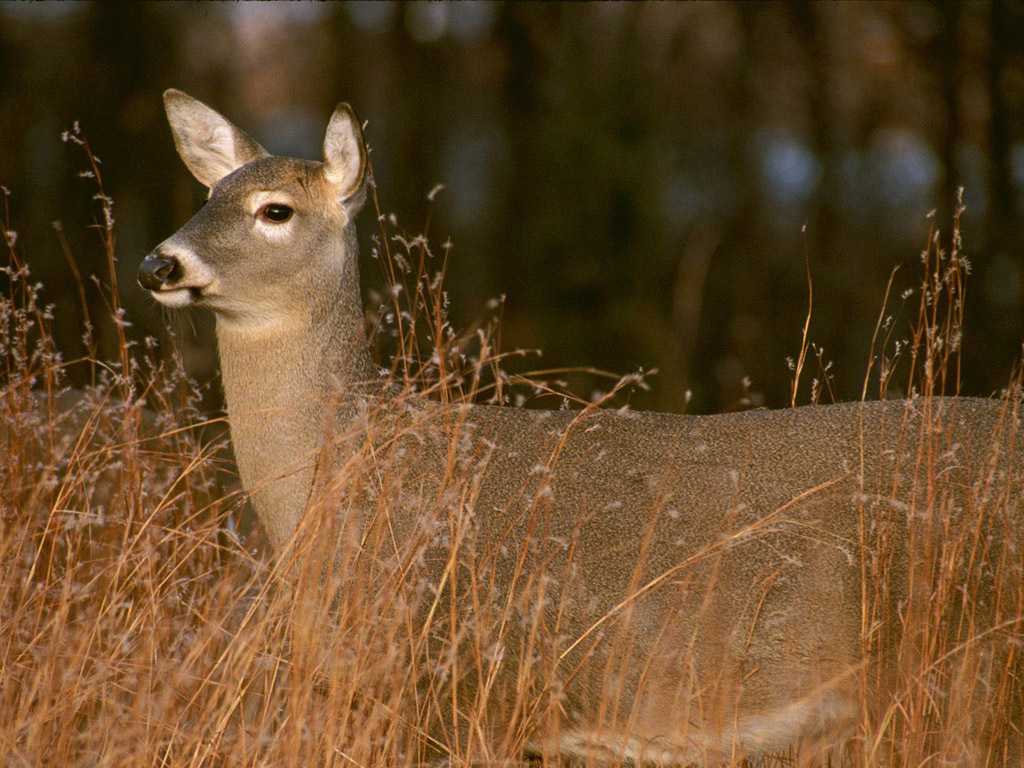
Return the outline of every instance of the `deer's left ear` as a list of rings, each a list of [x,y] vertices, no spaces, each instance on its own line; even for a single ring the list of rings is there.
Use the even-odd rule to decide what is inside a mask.
[[[333,113],[326,131],[323,149],[325,178],[337,191],[338,197],[350,209],[359,203],[358,197],[366,181],[368,161],[367,154],[360,123],[353,109],[346,103],[340,103]]]

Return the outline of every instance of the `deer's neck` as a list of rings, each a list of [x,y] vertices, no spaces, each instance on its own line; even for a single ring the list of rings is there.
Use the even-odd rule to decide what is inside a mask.
[[[218,317],[217,332],[222,373],[233,445],[242,481],[276,551],[292,536],[308,501],[313,480],[315,464],[324,435],[330,408],[332,420],[356,419],[359,398],[366,393],[375,375],[363,331],[358,279],[354,269],[335,285],[318,285],[309,300],[308,313],[287,323],[247,324]]]

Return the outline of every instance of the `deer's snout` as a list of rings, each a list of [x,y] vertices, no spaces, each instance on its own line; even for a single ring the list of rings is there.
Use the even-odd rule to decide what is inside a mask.
[[[158,252],[154,252],[147,256],[140,265],[137,276],[138,283],[142,288],[153,291],[161,290],[167,283],[179,279],[182,273],[181,265],[175,257]]]

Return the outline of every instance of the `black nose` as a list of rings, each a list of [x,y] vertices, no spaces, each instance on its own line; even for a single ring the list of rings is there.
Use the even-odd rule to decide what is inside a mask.
[[[139,285],[143,288],[149,290],[159,290],[169,281],[176,277],[180,270],[179,264],[174,257],[157,254],[151,254],[144,259],[139,268],[137,278]]]

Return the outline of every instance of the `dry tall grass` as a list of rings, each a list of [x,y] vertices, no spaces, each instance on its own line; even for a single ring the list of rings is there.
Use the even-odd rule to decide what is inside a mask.
[[[601,641],[622,646],[605,667],[591,668],[588,650],[599,637],[567,638],[543,622],[541,608],[558,580],[560,600],[571,601],[574,542],[539,554],[530,542],[506,541],[522,561],[548,559],[499,596],[489,556],[475,547],[475,461],[452,444],[444,492],[418,510],[406,509],[401,445],[418,431],[415,412],[391,408],[367,414],[354,435],[360,447],[341,471],[320,479],[316,498],[289,550],[275,560],[253,553],[232,531],[243,500],[230,487],[219,444],[200,441],[194,393],[179,368],[159,361],[150,345],[132,347],[124,333],[116,282],[108,296],[120,338],[117,360],[63,361],[47,333],[51,317],[9,237],[6,294],[0,300],[0,347],[4,351],[4,451],[0,529],[0,746],[4,765],[173,766],[410,766],[438,760],[457,765],[507,765],[521,760],[533,729],[561,727],[563,691],[584,678],[601,679],[599,708],[608,722],[630,718],[614,694],[629,651],[629,633],[609,629]],[[831,752],[832,764],[860,766],[1018,765],[1024,708],[1022,534],[1007,523],[1021,500],[1021,476],[1000,476],[980,466],[968,510],[922,486],[905,525],[878,532],[863,515],[861,637],[865,662],[854,671],[862,690],[859,726],[844,748]],[[424,391],[441,403],[488,400],[514,404],[517,392],[572,401],[554,382],[505,374],[494,322],[461,334],[449,327],[443,283],[448,249],[432,255],[427,238],[403,239],[381,215],[378,256],[390,289],[372,315],[399,399]],[[956,391],[964,293],[964,263],[956,234],[949,254],[928,239],[916,328],[904,343],[883,308],[864,388],[883,395],[899,374],[919,400],[926,425],[937,427],[928,395]],[[940,428],[907,435],[927,479],[947,446]],[[1019,425],[1019,375],[1007,388],[997,442],[1013,443]],[[79,394],[63,390],[64,370],[70,364],[91,366],[93,385]],[[113,275],[113,221],[103,195],[101,233]],[[822,764],[820,754],[778,755],[777,764]],[[909,601],[893,603],[893,579],[910,579]],[[598,401],[602,404],[643,379],[629,376]],[[893,565],[897,550],[910,553],[906,576]],[[558,757],[541,753],[532,759],[557,766]],[[441,571],[441,583],[423,577]]]

